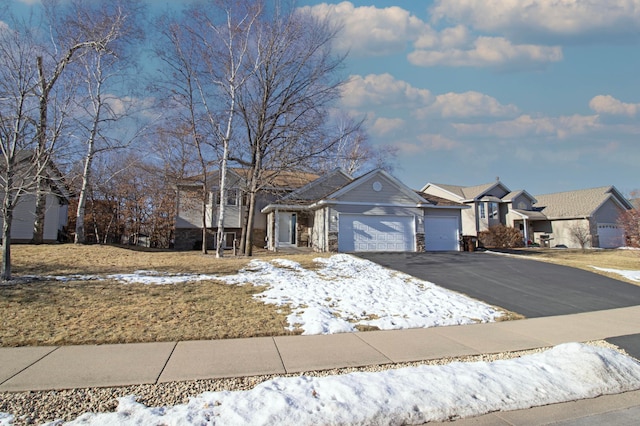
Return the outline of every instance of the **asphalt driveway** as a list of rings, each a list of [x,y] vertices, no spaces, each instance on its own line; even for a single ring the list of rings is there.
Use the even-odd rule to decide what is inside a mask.
[[[430,252],[428,253],[357,253],[360,257],[370,260],[389,268],[403,272],[446,288],[523,315],[529,318],[571,314],[640,305],[640,287],[583,270],[537,261],[482,252]]]

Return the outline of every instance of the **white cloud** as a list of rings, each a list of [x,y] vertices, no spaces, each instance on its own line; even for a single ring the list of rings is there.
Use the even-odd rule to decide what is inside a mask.
[[[386,135],[392,132],[402,129],[406,126],[406,120],[399,118],[389,118],[381,117],[376,119],[372,127],[372,129],[376,134],[381,135]]]
[[[503,105],[496,99],[488,95],[473,91],[461,93],[448,93],[436,96],[435,101],[430,105],[420,110],[417,115],[420,117],[425,118],[436,113],[444,118],[494,117],[499,117],[512,116],[518,113],[518,108],[513,105]]]
[[[342,99],[343,105],[353,108],[361,107],[366,108],[381,106],[400,108],[410,108],[424,105],[432,100],[432,96],[429,90],[416,88],[404,81],[395,79],[392,75],[386,73],[384,74],[371,74],[364,77],[358,75],[352,76],[348,84],[343,88]]]
[[[408,61],[415,65],[426,67],[438,65],[456,67],[464,66],[518,69],[527,68],[539,68],[547,63],[562,60],[562,52],[560,47],[531,44],[515,44],[504,37],[477,36],[464,24],[455,24],[437,31],[426,22],[397,6],[382,8],[371,6],[356,7],[353,3],[345,1],[338,4],[322,4],[304,7],[301,9],[321,18],[327,17],[340,23],[343,28],[334,46],[337,50],[357,56],[382,56],[403,53],[409,49],[414,49],[408,56]]]
[[[438,50],[429,50],[419,49],[409,54],[408,59],[412,64],[425,67],[441,65],[458,67],[462,66],[473,67],[518,68],[538,68],[548,63],[562,60],[563,56],[561,47],[555,46],[545,46],[529,44],[513,44],[504,37],[487,37],[483,36],[478,38],[468,47],[460,47]],[[424,45],[424,39],[420,43]]]
[[[346,1],[337,4],[322,3],[318,5],[302,7],[302,11],[308,11],[319,17],[329,17],[343,25],[343,29],[335,46],[339,51],[348,51],[355,56],[382,56],[405,51],[409,43],[416,39],[424,32],[429,30],[429,25],[406,10],[396,6],[381,8],[370,6],[355,7],[353,3]]]
[[[619,100],[610,95],[598,95],[591,99],[589,103],[590,108],[598,114],[617,115],[621,115],[633,117],[640,111],[640,103],[626,103]]]
[[[412,115],[420,119],[424,119],[432,117],[453,118],[502,117],[515,116],[519,111],[515,105],[503,105],[496,99],[488,95],[473,91],[461,93],[450,93],[434,96],[429,90],[417,88],[405,81],[396,79],[391,74],[384,74],[371,74],[364,77],[360,76],[352,76],[350,82],[343,90],[342,102],[345,107],[366,110],[360,112],[368,112],[372,110],[405,109],[407,116]],[[376,115],[383,117],[389,115],[379,111]],[[380,122],[386,126],[390,123]]]
[[[524,114],[512,120],[499,121],[491,123],[468,124],[462,123],[455,123],[451,125],[461,134],[488,137],[495,137],[507,139],[533,137],[555,137],[559,139],[565,139],[571,136],[584,134],[597,129],[601,127],[597,116],[586,116],[578,115],[554,117],[534,117]]]
[[[463,23],[486,32],[507,34],[513,37],[541,39],[542,38],[583,38],[598,40],[608,36],[640,35],[640,0],[597,0],[593,1],[563,0],[436,0],[432,10],[434,20],[442,20]]]

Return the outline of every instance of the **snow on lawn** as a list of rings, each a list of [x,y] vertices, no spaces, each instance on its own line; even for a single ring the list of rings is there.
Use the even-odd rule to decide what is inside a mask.
[[[266,303],[291,306],[292,312],[287,319],[291,328],[300,327],[304,334],[327,334],[356,331],[356,325],[374,326],[384,330],[466,324],[493,321],[504,313],[486,304],[411,276],[384,268],[372,262],[348,255],[340,254],[314,260],[322,267],[315,271],[302,268],[298,263],[281,259],[270,261],[254,260],[236,275],[217,277],[229,284],[250,284],[269,287],[254,297]]]
[[[248,391],[207,392],[192,398],[188,404],[165,407],[148,407],[135,401],[135,396],[121,397],[116,413],[86,413],[69,424],[74,425],[192,425],[210,424],[231,425],[305,425],[326,424],[365,425],[414,424],[481,415],[489,412],[514,410],[640,389],[640,363],[614,350],[569,342],[546,351],[516,359],[488,362],[454,363],[442,366],[423,366],[372,373],[353,373],[339,376],[278,378],[265,382]],[[11,419],[5,418],[6,425]]]
[[[127,283],[157,284],[161,285],[182,283],[190,281],[217,280],[228,284],[265,286],[267,290],[253,296],[262,302],[279,306],[288,305],[293,312],[288,316],[289,329],[301,328],[304,334],[327,334],[357,331],[356,325],[374,326],[384,330],[467,324],[494,321],[505,313],[484,303],[408,275],[384,268],[370,261],[344,254],[339,254],[313,260],[321,266],[316,270],[306,270],[298,263],[284,259],[276,259],[269,262],[261,260],[252,260],[246,268],[234,275],[222,276],[198,274],[168,274],[151,271],[137,271],[132,274],[113,274],[105,277]],[[60,280],[80,279],[87,280],[105,279],[104,276],[50,276],[48,278]]]
[[[640,271],[630,270],[622,270],[603,268],[592,266],[594,269],[599,270],[605,272],[614,273],[622,276],[626,278],[631,280],[640,282]]]

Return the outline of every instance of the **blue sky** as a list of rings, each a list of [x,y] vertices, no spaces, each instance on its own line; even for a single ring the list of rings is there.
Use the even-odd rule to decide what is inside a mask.
[[[353,78],[345,92],[343,106],[354,114],[366,115],[368,132],[374,144],[389,144],[399,148],[399,168],[393,173],[412,188],[419,188],[428,182],[473,185],[491,182],[498,176],[511,190],[522,189],[538,194],[614,184],[624,193],[640,188],[639,174],[640,152],[640,0],[533,0],[337,1],[322,2],[307,0],[297,2],[321,16],[328,14],[345,26],[334,47],[340,51],[349,50],[346,72]]]
[[[344,27],[334,46],[337,52],[349,52],[344,73],[352,78],[344,92],[342,107],[354,115],[367,117],[366,125],[372,144],[398,147],[398,166],[393,174],[415,190],[430,182],[472,186],[500,178],[511,190],[526,189],[532,195],[613,184],[625,194],[640,187],[640,0],[536,0],[330,1],[298,0],[298,6],[340,22]],[[151,5],[162,8],[187,1],[148,0]],[[15,5],[22,3],[32,4],[38,0],[13,0]]]

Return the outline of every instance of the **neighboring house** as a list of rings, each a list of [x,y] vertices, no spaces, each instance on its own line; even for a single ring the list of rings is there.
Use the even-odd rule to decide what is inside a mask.
[[[513,226],[522,219],[523,212],[530,212],[533,216],[532,207],[537,200],[524,190],[512,191],[497,179],[495,182],[476,186],[461,186],[429,183],[424,186],[421,191],[425,196],[435,196],[468,206],[468,209],[462,210],[462,232],[463,236],[477,237],[478,233],[486,230],[495,225],[502,224],[508,226]],[[530,228],[523,225],[522,229],[524,237],[528,235]]]
[[[68,209],[70,194],[64,183],[62,176],[58,170],[53,166],[48,166],[45,171],[47,178],[47,183],[48,191],[46,195],[46,204],[43,241],[48,243],[59,241],[66,232],[66,228],[68,216]],[[31,193],[27,193],[21,196],[13,212],[13,216],[11,230],[11,243],[28,243],[32,241],[35,219],[36,195]],[[0,227],[2,223],[2,218],[0,218]]]
[[[633,207],[614,186],[564,192],[533,197],[525,190],[511,191],[502,182],[498,181],[487,184],[468,187],[429,183],[421,190],[424,194],[438,196],[467,205],[471,208],[462,212],[463,235],[475,236],[492,226],[499,224],[517,228],[522,232],[524,241],[535,243],[545,246],[565,246],[578,249],[584,242],[586,247],[612,248],[624,245],[624,231],[617,223],[621,212]]]
[[[177,186],[177,200],[175,242],[174,247],[178,250],[187,250],[198,249],[202,247],[202,181],[195,178],[181,183]],[[248,214],[247,181],[247,170],[233,168],[227,170],[226,191],[222,195],[225,205],[224,229],[225,233],[224,248],[232,248],[234,241],[240,238],[244,216]],[[280,172],[272,175],[266,173],[264,180],[269,183],[261,188],[256,197],[256,206],[254,214],[254,233],[253,240],[256,245],[263,246],[266,236],[266,216],[259,212],[265,205],[319,177],[313,174],[297,172]],[[206,209],[206,219],[208,234],[208,248],[213,250],[216,246],[217,229],[218,217],[217,212],[220,201],[219,183],[220,179],[219,172],[215,171],[207,177],[209,191]]]
[[[318,179],[265,207],[262,212],[267,215],[267,247],[272,250],[295,246],[308,246],[317,251],[330,252],[393,251],[460,250],[460,211],[464,206],[454,203],[429,201],[383,170],[375,170],[355,179],[338,169]]]
[[[304,173],[279,174],[270,185],[260,191],[258,207],[255,213],[255,229],[254,242],[264,241],[267,248],[273,250],[294,247],[308,247],[321,252],[399,251],[425,251],[460,250],[461,212],[466,206],[434,196],[425,197],[382,170],[375,170],[356,179],[338,169],[320,177]],[[180,249],[194,249],[201,245],[202,206],[200,201],[202,186],[196,182],[182,184],[178,188],[178,201],[175,248]],[[229,175],[230,189],[225,217],[225,231],[234,237],[239,235],[243,215],[246,211],[243,193],[246,181],[242,170],[234,169]],[[211,201],[219,197],[214,186],[207,208],[207,219],[212,235],[215,230],[215,206]],[[218,177],[215,172],[211,177],[211,182],[217,182]]]
[[[621,213],[634,207],[614,186],[602,187],[536,196],[537,200],[536,210],[543,214],[546,219],[533,221],[533,230],[538,242],[540,237],[552,239],[550,245],[563,245],[574,248],[580,247],[579,240],[585,237],[586,247],[615,248],[625,245],[624,229],[618,225],[618,220]]]

